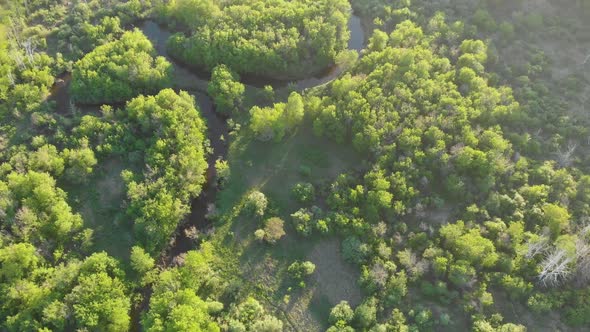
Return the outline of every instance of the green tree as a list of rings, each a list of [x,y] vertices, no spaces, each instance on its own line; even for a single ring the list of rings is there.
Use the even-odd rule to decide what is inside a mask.
[[[564,231],[568,229],[569,225],[570,215],[567,209],[557,205],[553,204],[546,204],[543,208],[543,218],[546,224],[549,228],[551,232],[552,237],[556,238]]]
[[[94,104],[123,102],[142,93],[155,93],[161,89],[170,85],[170,81],[172,70],[171,64],[162,57],[156,57],[156,53],[150,41],[140,32],[136,30],[131,32],[127,32],[118,40],[99,46],[76,63],[72,74],[71,93],[74,100],[81,103]]]
[[[130,301],[126,294],[126,290],[122,281],[117,278],[113,278],[106,273],[102,272],[86,275],[82,275],[79,279],[78,284],[66,298],[72,307],[77,326],[93,329],[103,329],[106,331],[123,331],[128,330],[130,321],[129,313],[130,307]]]
[[[242,104],[244,96],[245,86],[239,82],[239,77],[234,73],[225,65],[219,65],[214,68],[208,86],[208,92],[212,97],[218,112],[227,115],[238,109]]]

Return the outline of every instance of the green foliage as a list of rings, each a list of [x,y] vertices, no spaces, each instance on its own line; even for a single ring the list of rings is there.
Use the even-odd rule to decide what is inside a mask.
[[[257,231],[258,234],[255,234],[257,238],[260,237],[260,240],[263,240],[271,244],[275,244],[279,240],[286,234],[284,230],[284,221],[277,217],[273,217],[266,220],[264,224],[264,229],[262,229],[262,232]]]
[[[135,246],[132,249],[130,256],[130,260],[131,266],[136,273],[141,276],[144,275],[155,267],[155,263],[154,259],[149,256],[141,247]]]
[[[315,266],[312,262],[308,261],[300,262],[301,261],[297,261],[293,263],[288,267],[288,272],[291,277],[296,280],[301,280],[306,277],[312,274],[315,270]]]
[[[13,221],[2,224],[2,228],[9,231],[15,239],[22,240],[38,245],[44,244],[50,252],[73,241],[74,237],[82,230],[82,217],[78,214],[74,214],[66,199],[66,192],[56,187],[56,182],[49,174],[30,171],[24,174],[9,173],[7,184],[0,182],[0,189],[10,190],[10,196],[8,196],[4,210]]]
[[[445,225],[440,229],[440,233],[445,242],[445,245],[459,258],[465,260],[470,263],[480,265],[483,267],[491,267],[495,265],[499,257],[494,246],[493,242],[488,239],[481,236],[479,229],[474,228],[469,230],[465,229],[463,221],[456,222],[458,223]]]
[[[352,263],[357,264],[362,264],[369,254],[369,248],[366,243],[361,242],[357,237],[351,236],[353,237],[347,237],[342,243],[342,254],[344,259]]]
[[[243,102],[245,87],[242,83],[239,82],[239,77],[235,74],[227,67],[224,65],[219,65],[214,68],[212,74],[207,90],[209,94],[213,99],[216,107],[216,111],[222,114],[230,115],[234,111],[240,108]]]
[[[169,89],[161,91],[158,95],[146,97],[140,96],[127,103],[124,122],[130,132],[137,132],[133,137],[128,137],[130,147],[139,146],[145,158],[150,174],[140,181],[139,176],[127,171],[123,176],[127,183],[127,191],[130,202],[128,212],[135,220],[135,227],[139,240],[148,252],[154,253],[161,249],[189,209],[190,198],[200,194],[204,181],[207,165],[205,154],[205,134],[206,126],[194,104],[193,98],[185,92],[176,93]]]
[[[292,189],[292,194],[298,202],[303,204],[306,203],[310,203],[314,201],[315,199],[315,190],[314,186],[310,183],[297,183]]]
[[[245,207],[248,212],[252,215],[259,217],[263,217],[267,207],[268,202],[266,196],[262,192],[258,191],[253,191],[246,197]]]
[[[305,208],[303,208],[290,215],[296,230],[298,233],[304,236],[310,236],[313,230],[313,213]]]
[[[348,324],[352,321],[354,313],[347,301],[342,301],[331,309],[329,319],[330,324],[339,326]]]
[[[554,204],[546,204],[543,208],[543,215],[545,224],[549,227],[552,237],[555,238],[559,236],[562,232],[568,229],[570,216],[567,209]]]
[[[174,23],[193,29],[205,24],[221,14],[220,6],[215,1],[209,0],[175,0],[167,3],[163,3],[156,7],[156,12],[160,15],[160,19],[164,20],[170,24]]]
[[[289,97],[287,103],[278,103],[271,107],[262,107],[254,106],[250,111],[250,127],[260,141],[265,141],[273,140],[277,142],[281,141],[286,133],[293,131],[303,121],[304,113],[304,106],[302,97],[296,92],[292,92]]]
[[[209,315],[209,307],[208,303],[199,298],[191,289],[182,289],[174,291],[168,291],[152,295],[150,301],[150,309],[144,318],[142,324],[147,331],[203,331],[210,332],[221,331],[218,326]]]
[[[151,43],[139,30],[127,32],[118,40],[99,46],[76,63],[73,73],[71,87],[72,96],[76,102],[88,104],[115,103],[125,101],[143,93],[150,94],[170,85],[172,66],[162,57],[155,57],[155,51]]]
[[[211,0],[177,0],[169,3],[162,12],[165,21],[172,19],[191,28],[192,35],[176,34],[167,42],[170,53],[183,62],[192,66],[209,70],[220,64],[227,65],[239,74],[253,74],[266,76],[293,77],[300,77],[303,64],[315,69],[324,67],[334,62],[338,54],[346,48],[349,36],[347,25],[350,9],[349,2],[342,0],[330,1],[326,0],[316,1],[307,0],[291,1],[265,1],[259,0],[247,3],[231,2],[220,8]]]
[[[270,315],[265,313],[264,307],[255,299],[249,296],[245,301],[234,307],[230,310],[228,322],[228,331],[252,331],[279,332],[283,330],[283,325],[281,321]]]
[[[376,304],[377,306],[377,300],[374,298],[369,298],[357,307],[354,312],[354,326],[363,329],[367,329],[373,325],[376,321],[377,309]]]
[[[93,329],[97,328],[115,332],[129,329],[130,318],[128,313],[130,308],[130,302],[125,293],[126,291],[123,282],[117,278],[110,277],[107,273],[102,272],[79,277],[78,284],[66,298],[71,304],[74,311],[74,316],[78,326]]]
[[[203,243],[200,251],[189,251],[186,255],[182,266],[168,269],[160,272],[153,285],[153,293],[150,298],[149,309],[142,318],[142,327],[147,331],[220,331],[220,327],[211,315],[217,313],[222,304],[215,302],[203,300],[198,294],[203,294],[205,299],[208,293],[205,285],[213,283],[215,272],[211,269],[210,265],[214,255],[212,246],[208,243]]]

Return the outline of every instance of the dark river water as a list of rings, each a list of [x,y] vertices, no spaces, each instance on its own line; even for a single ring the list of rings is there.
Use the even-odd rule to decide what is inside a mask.
[[[176,88],[186,90],[193,94],[198,102],[202,115],[207,119],[210,143],[214,153],[209,158],[208,180],[201,195],[192,202],[190,214],[185,222],[180,225],[164,259],[170,263],[173,258],[194,248],[195,244],[193,240],[186,236],[185,230],[194,227],[200,231],[205,231],[210,224],[205,217],[209,205],[214,204],[216,200],[217,186],[215,182],[215,160],[226,157],[228,132],[226,121],[216,113],[212,101],[205,93],[210,74],[206,72],[187,68],[176,61],[167,54],[166,43],[172,33],[163,28],[153,21],[149,20],[140,24],[140,29],[151,41],[158,53],[174,65],[175,73],[174,81]],[[345,70],[339,66],[334,65],[319,73],[310,77],[298,80],[280,80],[244,75],[240,78],[244,84],[259,87],[270,85],[277,89],[291,84],[299,91],[321,85],[331,81],[338,77]],[[348,44],[348,49],[359,52],[365,47],[365,34],[359,17],[352,15],[349,21],[350,38]]]
[[[207,181],[200,196],[192,201],[190,214],[179,227],[167,250],[162,257],[164,264],[170,264],[173,258],[194,248],[195,244],[193,240],[186,236],[185,230],[193,227],[201,231],[206,231],[211,225],[205,218],[210,204],[214,204],[216,200],[217,186],[215,182],[215,160],[226,157],[228,132],[226,120],[216,113],[211,98],[206,94],[207,84],[210,76],[207,72],[190,69],[178,63],[168,55],[166,48],[166,42],[172,33],[162,28],[153,21],[144,21],[139,27],[152,43],[159,54],[167,59],[174,67],[174,86],[176,90],[184,90],[194,95],[202,115],[207,120],[208,134],[212,154],[208,157],[209,167],[207,173]],[[276,89],[284,87],[290,84],[299,91],[324,84],[338,77],[345,70],[339,66],[333,65],[320,73],[300,80],[280,80],[244,75],[241,80],[244,84],[259,87],[270,85]],[[98,113],[99,106],[89,106],[73,105],[70,98],[69,89],[71,74],[67,73],[58,78],[51,91],[50,100],[55,101],[57,112],[62,115],[70,114],[73,107],[84,113]],[[352,15],[348,24],[351,34],[348,45],[348,49],[360,52],[365,47],[365,36],[360,18]],[[120,107],[125,105],[114,105]]]

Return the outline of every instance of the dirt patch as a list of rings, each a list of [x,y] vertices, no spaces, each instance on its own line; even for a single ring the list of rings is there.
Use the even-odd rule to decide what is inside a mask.
[[[339,239],[330,239],[319,243],[314,247],[307,258],[316,265],[316,269],[313,275],[317,291],[326,297],[331,306],[333,306],[343,300],[347,301],[353,307],[359,304],[363,298],[357,282],[359,278],[359,272],[342,258]]]

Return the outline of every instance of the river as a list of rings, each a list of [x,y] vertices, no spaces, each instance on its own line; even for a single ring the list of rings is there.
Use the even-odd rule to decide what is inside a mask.
[[[211,99],[206,93],[210,73],[187,68],[179,63],[167,53],[166,43],[172,33],[163,28],[153,21],[147,19],[139,27],[152,43],[159,54],[174,65],[174,84],[176,88],[186,90],[195,96],[202,114],[207,121],[208,127],[208,135],[213,152],[209,157],[209,168],[207,172],[207,181],[200,196],[192,201],[190,214],[177,230],[166,253],[162,257],[166,264],[170,264],[175,257],[196,247],[194,241],[185,234],[188,229],[195,228],[201,232],[205,231],[211,226],[205,217],[209,206],[214,206],[218,189],[215,180],[215,160],[226,157],[228,132],[226,120],[216,113]],[[275,90],[289,85],[299,91],[325,84],[340,76],[345,69],[339,65],[334,65],[311,77],[295,81],[289,80],[279,80],[246,75],[241,77],[241,82],[254,88],[271,85]],[[359,17],[352,15],[348,24],[350,35],[348,50],[356,50],[359,54],[365,46],[365,34]]]
[[[179,90],[184,90],[194,95],[202,115],[207,120],[208,137],[212,151],[208,158],[209,167],[207,171],[207,181],[200,196],[191,201],[191,211],[184,222],[180,224],[167,250],[162,256],[162,264],[169,265],[175,257],[194,248],[195,244],[193,240],[186,236],[186,230],[194,228],[200,231],[205,231],[211,226],[205,217],[209,206],[215,203],[218,188],[215,182],[215,161],[220,158],[225,158],[228,148],[227,144],[228,134],[226,119],[216,113],[211,99],[206,93],[210,73],[187,68],[178,63],[168,55],[166,48],[166,42],[172,33],[164,29],[152,20],[146,20],[139,27],[152,43],[158,54],[166,58],[174,67],[174,89]],[[252,76],[245,76],[240,80],[251,88],[257,88],[269,85],[276,89],[283,88],[289,85],[297,91],[301,91],[327,83],[339,76],[346,69],[337,65],[333,65],[320,73],[304,79],[296,80],[281,80]],[[73,107],[84,113],[99,113],[99,106],[85,106],[72,104],[69,91],[71,73],[65,73],[58,78],[51,90],[49,100],[56,102],[57,113],[68,116]],[[360,53],[365,45],[365,34],[359,17],[352,15],[348,25],[351,35],[347,46],[351,50],[355,50]]]

